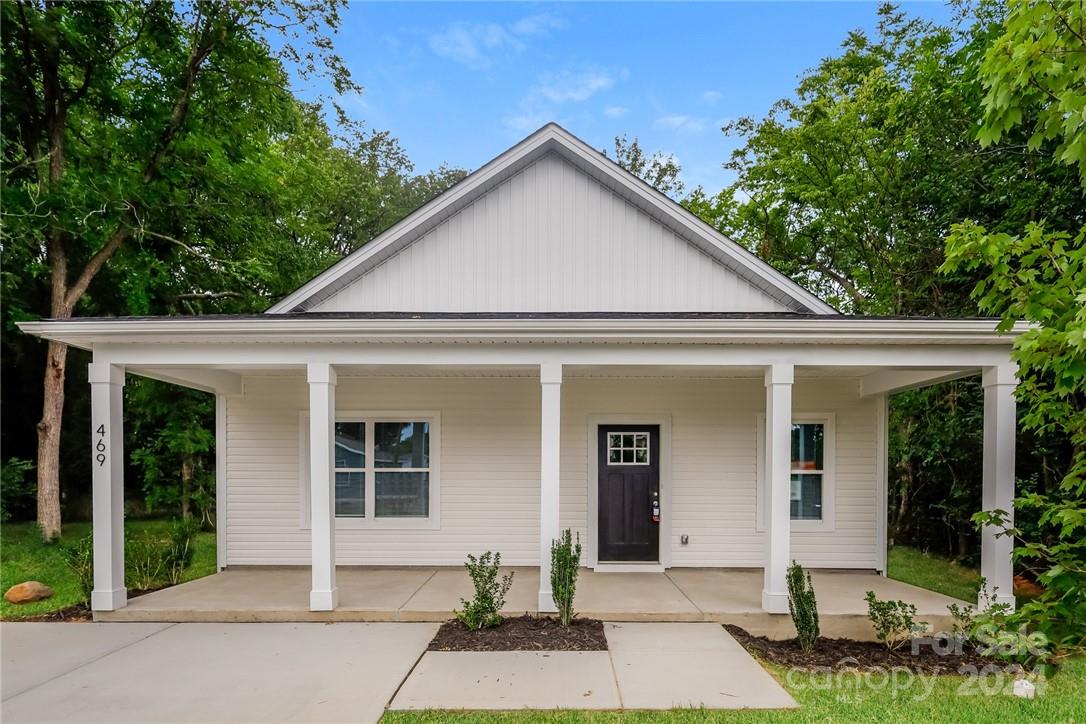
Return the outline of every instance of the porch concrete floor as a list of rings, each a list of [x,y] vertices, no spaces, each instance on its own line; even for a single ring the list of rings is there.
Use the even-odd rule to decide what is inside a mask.
[[[333,612],[309,612],[310,570],[306,567],[237,567],[197,580],[132,599],[123,610],[96,613],[96,621],[179,622],[438,621],[449,619],[462,598],[471,597],[471,583],[463,568],[407,567],[337,567],[339,607]],[[795,635],[788,615],[770,615],[761,610],[762,571],[758,569],[675,569],[662,573],[627,573],[582,571],[577,586],[576,609],[580,616],[611,621],[642,622],[716,622],[736,624],[755,634],[781,638]],[[867,572],[813,571],[812,576],[819,607],[823,636],[872,639],[864,594],[873,589],[880,599],[902,599],[917,606],[919,618],[938,628],[950,625],[946,606],[956,599]],[[513,568],[514,583],[506,599],[506,615],[536,612],[538,568]]]

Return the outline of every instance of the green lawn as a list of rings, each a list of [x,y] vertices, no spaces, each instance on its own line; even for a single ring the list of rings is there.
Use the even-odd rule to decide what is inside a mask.
[[[980,582],[980,575],[977,570],[959,565],[952,561],[925,553],[913,548],[897,546],[889,550],[887,564],[887,577],[969,602],[976,603]]]
[[[902,684],[895,695],[888,684],[880,692],[856,685],[858,679],[848,676],[840,677],[839,683],[826,686],[825,678],[808,675],[786,675],[783,671],[770,667],[800,705],[801,709],[785,711],[737,711],[675,710],[667,712],[583,712],[579,711],[482,713],[478,712],[389,712],[382,718],[382,724],[450,724],[456,722],[474,722],[510,724],[585,722],[600,724],[611,722],[626,724],[661,721],[690,724],[708,721],[733,722],[767,722],[877,721],[881,724],[897,722],[1035,722],[1086,722],[1086,659],[1071,662],[1058,674],[1047,681],[1041,695],[1033,700],[1018,699],[997,691],[994,677],[988,679],[989,695],[984,694],[983,684],[956,675],[929,679],[934,684],[929,691],[916,679],[908,689]],[[1004,677],[1004,684],[1008,686],[1012,677]]]
[[[61,551],[57,545],[47,545],[42,543],[36,527],[33,523],[7,523],[0,526],[0,590],[5,591],[12,585],[29,580],[37,580],[53,588],[55,592],[51,599],[19,605],[11,604],[0,598],[0,615],[5,621],[48,613],[77,604],[81,600],[78,583],[66,565]],[[184,575],[184,580],[190,580],[214,573],[216,565],[215,533],[203,532],[197,536],[193,562]],[[164,531],[170,522],[153,520],[135,520],[124,523],[127,531],[137,534],[147,531]],[[71,543],[88,534],[91,528],[89,521],[64,524],[63,540]]]

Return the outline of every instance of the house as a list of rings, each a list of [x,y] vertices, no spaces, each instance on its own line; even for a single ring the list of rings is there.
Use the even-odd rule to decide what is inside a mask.
[[[793,559],[810,568],[886,570],[888,394],[978,373],[984,384],[983,507],[1013,508],[1016,371],[1010,356],[1013,334],[998,335],[992,320],[858,317],[840,313],[560,127],[550,123],[260,315],[49,320],[20,325],[27,332],[91,350],[95,611],[124,608],[122,491],[122,387],[127,372],[214,392],[217,398],[219,567],[303,565],[311,569],[309,608],[321,612],[337,608],[336,567],[460,565],[468,553],[497,550],[509,565],[540,566],[538,608],[553,611],[547,572],[551,539],[570,527],[585,541],[587,566],[597,571],[657,571],[687,567],[762,569],[761,608],[770,613],[788,612],[785,569]],[[983,533],[982,571],[1001,602],[1012,603],[1011,541],[988,530]]]

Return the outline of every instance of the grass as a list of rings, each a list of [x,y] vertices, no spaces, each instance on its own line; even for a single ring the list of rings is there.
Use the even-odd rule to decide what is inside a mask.
[[[731,722],[786,723],[836,721],[877,721],[881,723],[946,721],[965,722],[1028,722],[1037,721],[1086,722],[1086,660],[1080,659],[1068,663],[1061,672],[1047,681],[1039,696],[1032,700],[1014,698],[996,687],[996,677],[971,681],[959,676],[932,677],[925,680],[913,679],[908,687],[901,679],[896,694],[888,682],[880,691],[861,684],[861,676],[839,676],[836,682],[812,674],[790,674],[774,667],[769,667],[802,707],[796,710],[776,711],[713,711],[698,709],[683,709],[660,712],[599,712],[577,711],[539,712],[452,712],[446,711],[386,712],[381,724],[450,724],[467,721],[488,724],[562,724],[570,722],[638,724],[642,722],[671,722],[677,724],[708,722]],[[1003,688],[1009,688],[1012,676],[1004,676]]]
[[[66,565],[59,544],[43,544],[34,523],[5,523],[0,528],[0,591],[6,591],[10,586],[29,580],[37,580],[53,588],[55,595],[45,600],[18,605],[0,599],[0,619],[13,620],[45,614],[79,604],[81,596],[77,580]],[[187,581],[214,573],[216,566],[216,552],[215,533],[202,532],[197,535],[192,565],[184,572],[183,579]],[[137,535],[145,532],[164,533],[170,522],[159,520],[133,520],[125,522],[126,531]],[[62,543],[72,543],[89,534],[91,527],[90,522],[73,522],[64,524]]]
[[[895,546],[888,552],[887,577],[975,604],[980,584],[980,573],[975,569],[962,566],[950,560],[922,552],[913,548],[902,546]]]

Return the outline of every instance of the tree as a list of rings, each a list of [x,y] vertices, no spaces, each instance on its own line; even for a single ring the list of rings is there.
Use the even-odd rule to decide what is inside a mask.
[[[1013,351],[1020,382],[1015,395],[1023,403],[1022,426],[1043,436],[1067,436],[1072,450],[1055,490],[1025,493],[1016,502],[1016,509],[1036,515],[1038,529],[1031,532],[1010,524],[1008,510],[984,511],[975,518],[978,525],[995,525],[1018,540],[1014,555],[1045,585],[1041,596],[1025,605],[1007,621],[1012,625],[1024,624],[1047,635],[1055,659],[1086,651],[1086,225],[1052,217],[1028,223],[1020,233],[993,232],[971,219],[955,225],[948,237],[943,271],[954,274],[963,269],[984,273],[971,294],[983,311],[1000,316],[999,329],[1006,331],[1020,319],[1034,325],[1015,339]],[[987,91],[978,139],[984,145],[996,144],[1023,125],[1030,128],[1029,148],[1050,153],[1058,162],[1076,165],[1082,189],[1086,189],[1086,14],[1081,3],[1015,3],[1003,23],[1003,32],[986,52],[981,73]]]
[[[972,139],[985,92],[977,73],[998,30],[1001,9],[984,3],[972,8],[957,29],[909,17],[890,5],[881,6],[876,36],[854,30],[843,43],[841,54],[826,59],[801,79],[794,98],[778,100],[765,119],[742,118],[725,126],[725,132],[744,140],[725,165],[739,175],[724,202],[742,198],[724,221],[734,238],[844,311],[869,314],[966,315],[976,312],[968,293],[975,279],[965,274],[937,274],[943,259],[943,240],[951,224],[969,216],[990,224],[1024,223],[1040,208],[1055,216],[1083,217],[1073,176],[1048,156],[1030,149],[1023,134],[1010,134],[1003,143],[982,151]]]
[[[62,319],[71,317],[109,262],[149,266],[175,246],[189,246],[161,228],[195,209],[202,211],[230,202],[229,185],[240,178],[251,144],[280,132],[295,109],[281,60],[292,62],[302,74],[326,73],[340,92],[355,88],[343,64],[330,50],[329,32],[338,25],[338,0],[290,0],[286,2],[100,3],[60,3],[26,0],[2,4],[2,45],[4,246],[30,249],[27,258],[43,259],[49,275],[49,316]],[[42,417],[38,427],[38,523],[46,539],[60,534],[59,455],[67,358],[65,345],[48,344]],[[243,227],[240,210],[219,206],[216,222]],[[192,254],[208,265],[216,264],[214,253],[206,249]]]
[[[765,118],[742,118],[724,128],[743,142],[725,165],[737,174],[736,183],[712,198],[696,191],[683,203],[703,219],[846,312],[867,314],[973,316],[980,311],[970,292],[983,273],[965,266],[941,274],[945,238],[954,223],[969,217],[996,230],[1011,232],[1043,214],[1071,229],[1086,219],[1078,175],[1043,149],[1029,146],[1031,130],[1015,128],[985,149],[976,144],[977,123],[989,92],[981,79],[981,67],[1003,32],[1004,6],[983,0],[961,7],[960,23],[946,26],[912,18],[890,5],[881,6],[876,33],[851,32],[839,51],[803,76],[793,97],[776,102]],[[977,380],[962,380],[895,395],[891,400],[889,487],[891,533],[896,541],[970,558],[978,536],[967,521],[982,503],[975,473],[981,450],[975,426],[981,395]],[[1042,489],[1068,452],[1065,438],[1027,434],[1019,455],[1027,489]]]
[[[674,157],[658,151],[649,156],[642,149],[636,136],[632,141],[624,134],[614,138],[614,146],[615,162],[621,167],[637,176],[661,192],[670,196],[680,196],[684,190],[684,185],[680,179],[681,168]]]
[[[1062,163],[1077,164],[1080,177],[1086,182],[1086,59],[1083,55],[1086,44],[1086,11],[1080,2],[1029,2],[1014,0],[1003,24],[1003,32],[986,52],[981,70],[987,91],[983,102],[985,117],[978,138],[983,146],[990,147],[1024,123],[1032,126],[1027,146],[1036,151],[1046,142],[1054,142],[1053,155]]]

